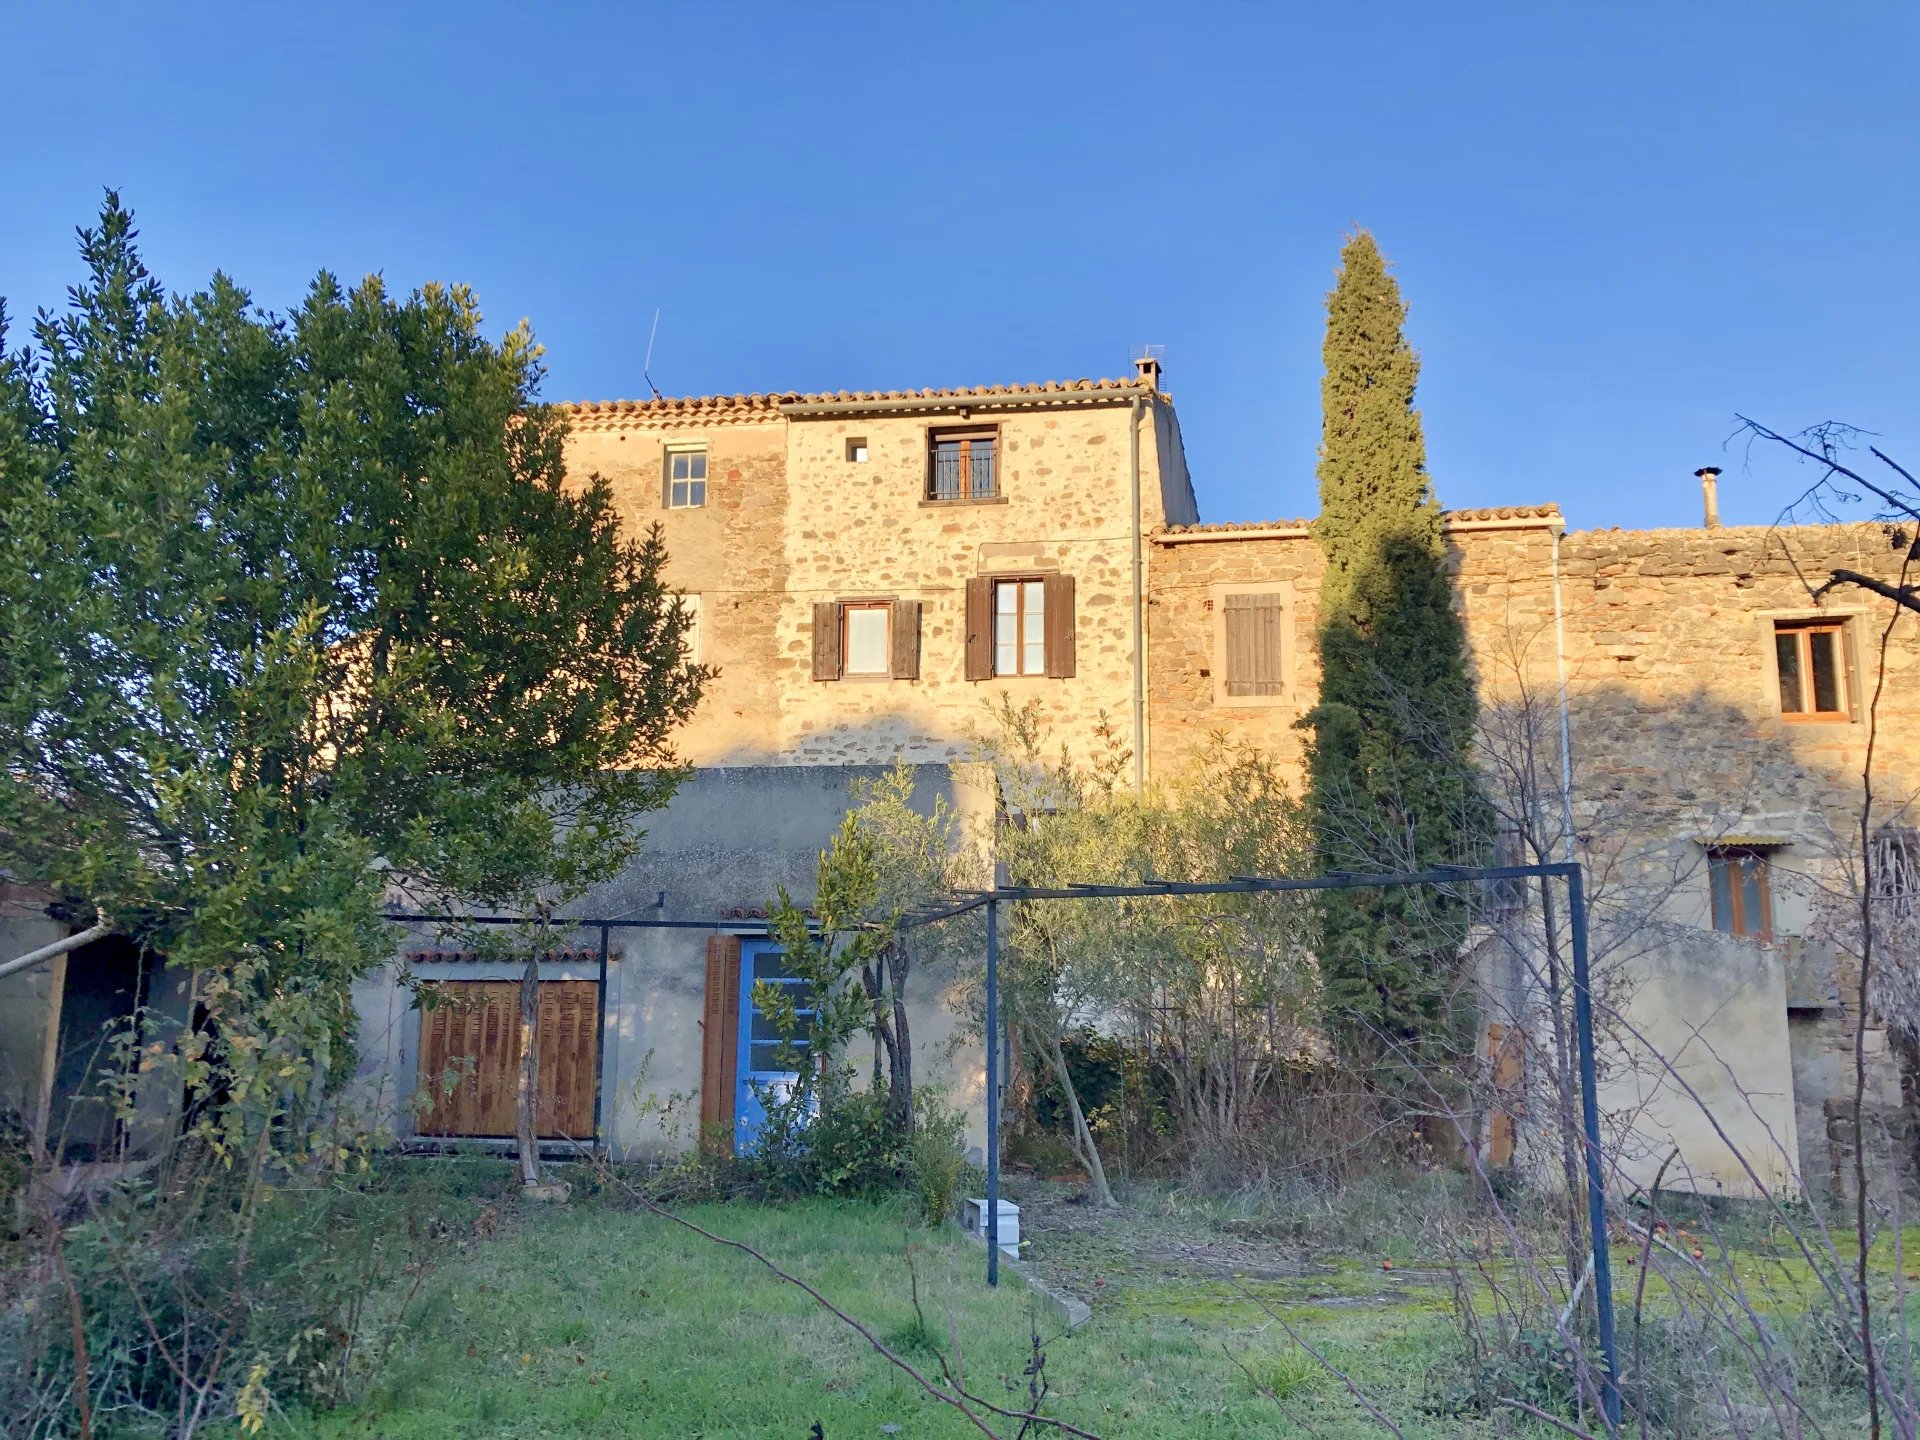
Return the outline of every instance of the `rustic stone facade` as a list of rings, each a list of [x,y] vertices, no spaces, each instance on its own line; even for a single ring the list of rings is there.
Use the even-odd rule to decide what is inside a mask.
[[[700,658],[718,672],[679,749],[696,767],[938,765],[964,757],[996,697],[1037,701],[1056,734],[1078,749],[1103,725],[1136,750],[1144,781],[1172,778],[1216,735],[1257,744],[1297,771],[1319,679],[1315,637],[1323,562],[1307,521],[1200,525],[1174,412],[1150,361],[1135,380],[859,395],[761,395],[571,406],[570,469],[608,479],[629,527],[663,526],[671,582],[699,600]],[[1867,726],[1862,721],[1884,607],[1854,591],[1812,604],[1802,577],[1838,566],[1895,579],[1900,558],[1878,526],[1568,532],[1553,505],[1449,513],[1444,532],[1480,695],[1490,763],[1524,745],[1557,798],[1563,688],[1576,830],[1597,892],[1624,896],[1661,938],[1624,964],[1660,1011],[1649,1030],[1691,1050],[1691,1084],[1719,1088],[1718,1055],[1738,1054],[1761,1134],[1784,1129],[1776,1161],[1813,1177],[1829,1168],[1825,1113],[1852,1042],[1847,967],[1820,932],[1818,892],[1843,871],[1853,848]],[[1072,674],[968,679],[969,581],[1069,575],[1075,583]],[[820,678],[819,617],[846,603],[908,603],[919,630],[908,677]],[[1781,716],[1774,625],[1817,617],[1843,624],[1846,716],[1802,721]],[[1889,820],[1920,777],[1913,646],[1889,649],[1874,770]],[[1769,859],[1771,941],[1712,935],[1710,847],[1740,842]],[[938,434],[991,432],[998,471],[991,499],[929,499],[929,454]],[[1227,612],[1253,603],[1274,621],[1279,653],[1255,685],[1226,682]],[[704,505],[668,505],[667,455],[693,445],[706,455]],[[1679,1111],[1640,1074],[1609,1083],[1623,1110]],[[1878,1100],[1898,1104],[1894,1068],[1873,1032]],[[1715,1015],[1694,1022],[1687,1007],[1712,996]],[[1747,982],[1720,972],[1750,956]]]
[[[1841,567],[1897,581],[1904,549],[1878,525],[1566,533],[1552,506],[1450,514],[1446,534],[1490,751],[1533,741],[1549,794],[1558,792],[1558,703],[1564,664],[1576,832],[1597,884],[1640,901],[1645,921],[1704,930],[1713,925],[1709,848],[1744,843],[1768,857],[1772,933],[1799,972],[1783,995],[1786,1047],[1768,1036],[1752,1090],[1791,1100],[1794,1134],[1779,1145],[1812,1184],[1830,1170],[1825,1102],[1850,1085],[1857,973],[1822,930],[1820,895],[1844,889],[1857,859],[1861,781],[1886,602],[1842,588],[1815,604],[1806,581]],[[1155,774],[1169,774],[1214,734],[1258,744],[1299,768],[1304,738],[1298,724],[1317,694],[1316,609],[1323,561],[1304,520],[1260,526],[1171,527],[1153,538],[1149,608],[1149,753]],[[1223,662],[1212,607],[1223,590],[1252,588],[1284,596],[1287,690],[1279,704],[1222,698],[1211,671]],[[1920,670],[1910,635],[1887,647],[1873,767],[1878,822],[1913,825],[1909,803],[1920,783]],[[1782,716],[1774,646],[1776,622],[1835,620],[1843,625],[1845,718],[1802,720]],[[1867,1034],[1875,1104],[1898,1104],[1898,1077],[1877,1027]],[[1724,1013],[1693,1045],[1750,1060],[1760,1034],[1728,1026]],[[1755,984],[1781,967],[1752,949]],[[1722,958],[1759,942],[1714,943]],[[1673,930],[1663,928],[1661,948],[1674,951]],[[1662,1005],[1680,993],[1662,979]]]
[[[759,396],[573,406],[569,470],[606,478],[634,531],[658,521],[665,531],[671,583],[699,599],[702,659],[719,670],[699,713],[679,739],[681,755],[695,765],[921,763],[962,758],[994,695],[1037,699],[1062,737],[1084,742],[1104,714],[1125,734],[1130,721],[1134,643],[1133,492],[1138,464],[1139,532],[1194,519],[1194,503],[1172,408],[1149,370],[1141,380],[873,396]],[[1071,575],[1077,659],[1071,678],[965,679],[965,586],[970,577]],[[920,602],[918,675],[913,679],[816,680],[811,657],[817,604],[882,599]],[[932,501],[926,494],[931,436],[955,428],[997,431],[997,495],[982,501]],[[670,509],[664,482],[666,449],[703,444],[709,457],[704,506]]]

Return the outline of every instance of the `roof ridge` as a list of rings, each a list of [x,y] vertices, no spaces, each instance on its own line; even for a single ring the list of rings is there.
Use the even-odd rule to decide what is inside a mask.
[[[1530,505],[1513,505],[1445,510],[1441,512],[1443,523],[1538,519],[1544,521],[1562,518],[1557,501]],[[1256,531],[1311,528],[1313,519],[1302,518],[1183,524],[1160,527],[1153,533],[1162,534],[1225,533],[1237,531]]]
[[[964,400],[1015,397],[1088,394],[1138,388],[1140,381],[1136,378],[1086,378],[1028,383],[874,391],[793,392],[789,391],[590,401],[553,401],[554,407],[581,417],[602,418],[772,411],[789,404],[865,403],[900,400]]]

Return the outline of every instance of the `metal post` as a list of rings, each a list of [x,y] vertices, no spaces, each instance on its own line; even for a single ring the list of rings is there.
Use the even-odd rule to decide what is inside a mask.
[[[605,1146],[602,1131],[602,1109],[604,1084],[606,1015],[610,941],[610,926],[603,922],[600,927],[596,1013],[595,1056],[595,1079],[593,1121],[593,1140],[596,1150]]]
[[[985,1220],[987,1251],[987,1282],[990,1287],[997,1287],[999,1267],[999,1121],[999,1039],[997,902],[990,898],[985,906],[986,953],[985,1011],[986,1089],[986,1127],[987,1213]]]
[[[1574,1000],[1579,1064],[1595,1299],[1599,1338],[1605,1369],[1602,1379],[1602,1408],[1610,1428],[1617,1429],[1622,1414],[1599,1121],[1588,946],[1588,918],[1582,871],[1578,865],[1567,867],[1574,980]]]

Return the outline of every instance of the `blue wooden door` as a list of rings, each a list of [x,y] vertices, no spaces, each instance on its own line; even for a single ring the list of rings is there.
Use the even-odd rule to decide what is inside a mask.
[[[799,1078],[791,1063],[811,1063],[807,1042],[808,1021],[812,1015],[806,983],[789,973],[786,954],[772,938],[741,940],[738,1063],[735,1104],[737,1154],[752,1151],[766,1120],[766,1103],[788,1095]],[[781,1037],[772,1020],[754,1004],[755,983],[760,981],[790,989],[803,1024],[787,1055],[781,1054]]]

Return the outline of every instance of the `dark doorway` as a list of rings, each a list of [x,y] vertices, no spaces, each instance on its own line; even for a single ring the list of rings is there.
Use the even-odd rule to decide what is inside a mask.
[[[121,1127],[115,1114],[108,1074],[125,1059],[124,1041],[131,1038],[157,959],[124,936],[113,936],[88,944],[67,956],[47,1138],[64,1162],[112,1159],[121,1142]]]

